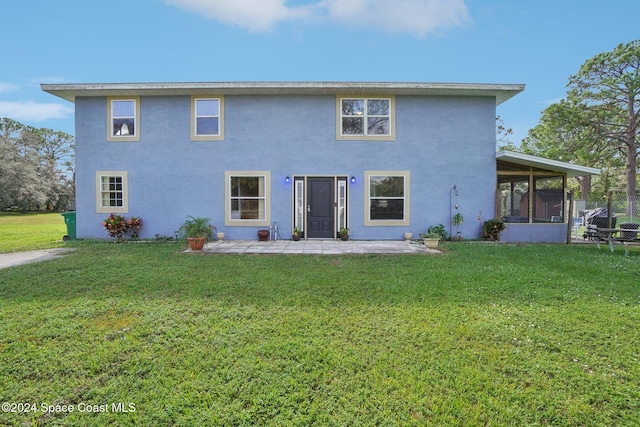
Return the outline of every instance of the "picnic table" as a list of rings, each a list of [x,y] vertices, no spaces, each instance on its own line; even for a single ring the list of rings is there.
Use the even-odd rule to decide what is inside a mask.
[[[628,255],[628,245],[635,245],[640,243],[640,239],[638,237],[638,230],[615,228],[597,228],[596,235],[597,244],[599,249],[602,241],[608,242],[611,253],[614,253],[614,243],[623,243],[625,248],[625,255]]]

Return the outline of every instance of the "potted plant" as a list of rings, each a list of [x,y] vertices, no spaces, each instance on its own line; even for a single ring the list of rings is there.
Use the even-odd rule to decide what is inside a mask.
[[[344,227],[339,230],[340,237],[342,241],[347,241],[349,238],[349,229]]]
[[[459,226],[463,224],[464,218],[462,214],[458,212],[453,216],[452,221],[453,225],[456,226],[456,235],[455,240],[462,240],[461,234],[459,230]]]
[[[503,221],[496,219],[490,219],[485,221],[482,228],[482,236],[483,240],[488,241],[499,241],[500,233],[507,227]]]
[[[430,226],[425,233],[420,234],[421,239],[422,238],[425,245],[426,246],[431,249],[438,247],[439,241],[447,239],[447,233],[443,224],[439,224],[435,226]]]
[[[297,226],[293,228],[292,239],[294,241],[299,241],[301,236],[301,232],[299,228]]]
[[[177,234],[181,237],[186,237],[190,248],[193,251],[200,251],[209,237],[212,236],[214,227],[210,224],[210,219],[208,218],[189,216],[179,229]]]
[[[427,232],[420,234],[420,236],[423,240],[423,242],[427,248],[432,249],[437,248],[441,239],[441,235],[438,232],[434,231],[427,231]]]

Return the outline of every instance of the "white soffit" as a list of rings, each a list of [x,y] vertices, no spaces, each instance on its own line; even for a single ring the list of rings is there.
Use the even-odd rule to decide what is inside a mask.
[[[484,84],[462,83],[407,83],[343,82],[211,82],[207,83],[133,83],[41,84],[42,90],[74,103],[76,97],[91,96],[125,96],[138,95],[142,96],[215,95],[375,95],[422,96],[466,96],[495,97],[497,106],[526,89],[524,84]]]
[[[561,172],[565,173],[568,177],[572,177],[590,175],[600,175],[600,169],[547,159],[540,157],[506,150],[496,153],[496,159],[507,162],[520,165]]]

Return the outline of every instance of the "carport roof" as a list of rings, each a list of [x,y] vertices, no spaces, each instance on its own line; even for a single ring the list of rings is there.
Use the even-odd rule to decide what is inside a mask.
[[[600,169],[553,160],[517,152],[508,151],[504,150],[497,153],[495,158],[499,161],[502,161],[522,166],[544,170],[548,170],[565,174],[569,177],[573,177],[589,175],[600,175]]]
[[[172,83],[93,83],[71,84],[41,84],[42,90],[74,103],[76,97],[91,96],[129,96],[133,95],[152,96],[195,95],[347,95],[383,96],[398,95],[461,96],[495,97],[497,106],[526,89],[524,84],[486,84],[464,83],[390,82],[201,82],[176,82]]]

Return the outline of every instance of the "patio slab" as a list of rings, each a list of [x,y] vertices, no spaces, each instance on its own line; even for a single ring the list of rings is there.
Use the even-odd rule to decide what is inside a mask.
[[[347,241],[335,240],[306,240],[296,241],[282,240],[261,242],[248,240],[226,240],[207,243],[203,249],[204,253],[232,253],[255,254],[305,254],[328,255],[353,254],[425,254],[429,253],[438,254],[442,251],[429,249],[419,242],[395,241],[367,241],[351,240]]]

